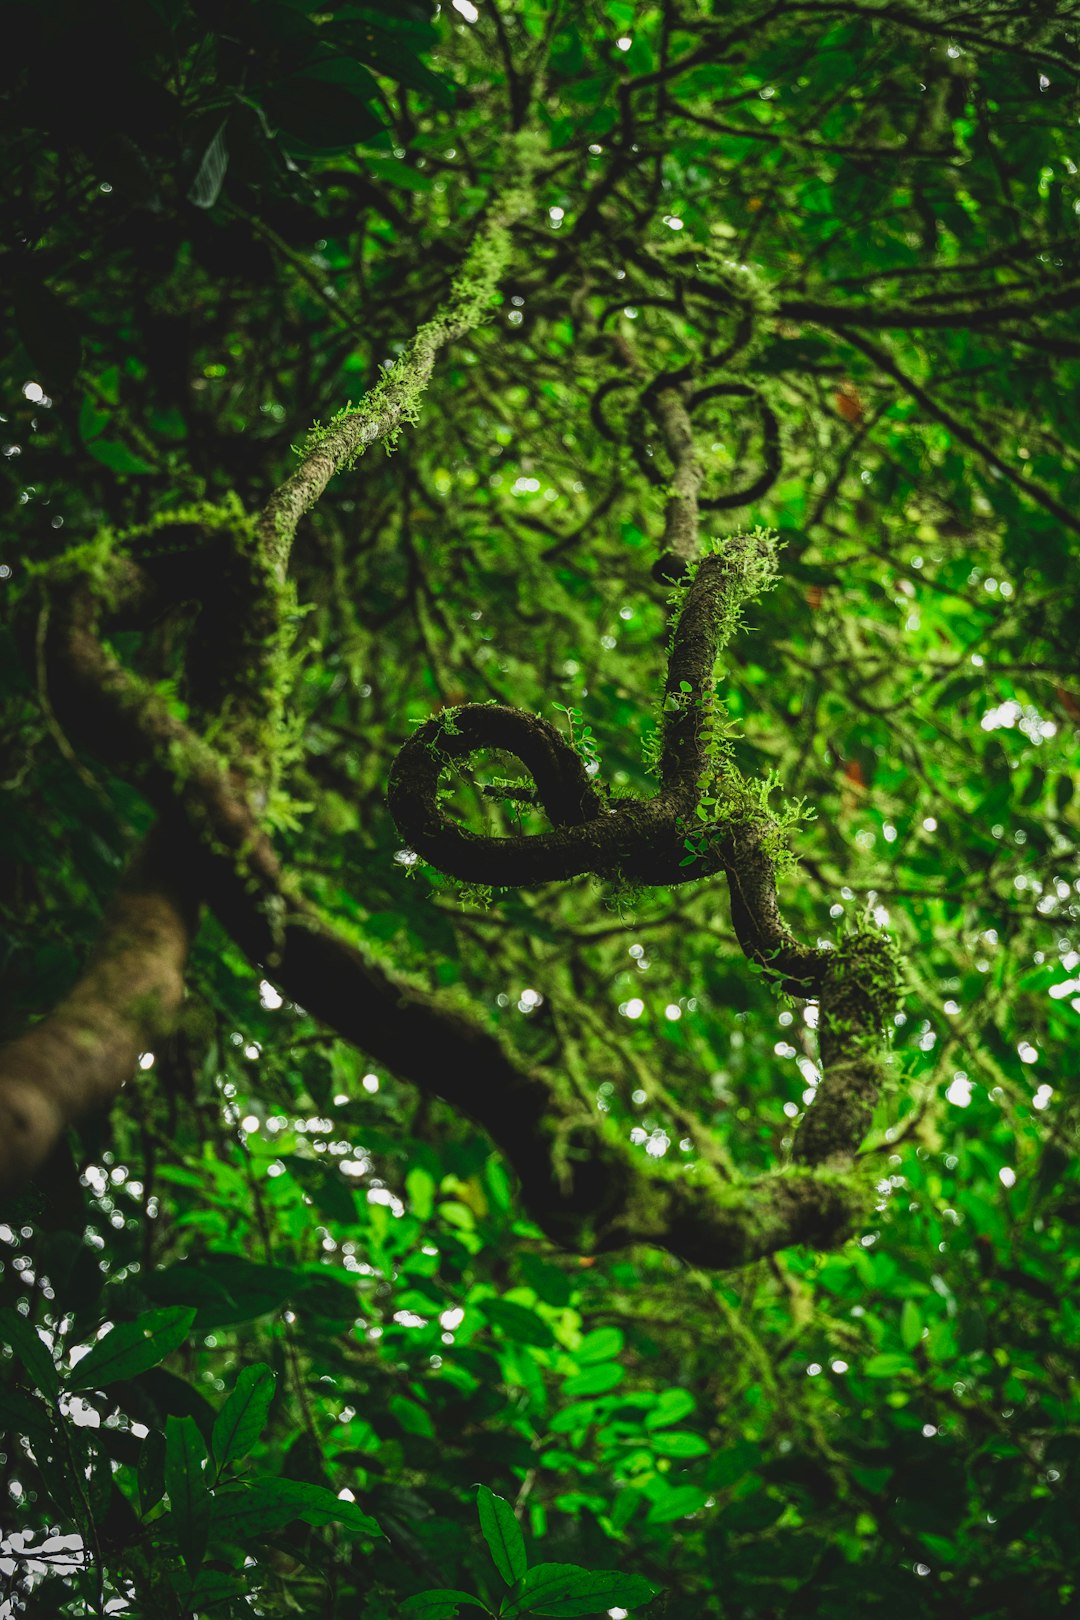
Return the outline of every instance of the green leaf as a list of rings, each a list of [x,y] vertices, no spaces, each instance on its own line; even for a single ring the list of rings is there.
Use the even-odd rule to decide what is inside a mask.
[[[215,1420],[212,1439],[212,1450],[218,1473],[230,1461],[247,1455],[263,1430],[276,1385],[276,1375],[266,1364],[256,1363],[241,1369],[233,1390]]]
[[[334,1164],[295,1154],[281,1155],[281,1161],[300,1184],[319,1212],[329,1220],[346,1225],[355,1223],[357,1219],[355,1196]]]
[[[355,8],[349,7],[344,16],[363,18],[363,25],[346,34],[356,55],[382,73],[417,91],[428,95],[442,108],[454,106],[455,93],[452,81],[435,72],[420,59],[420,52],[438,43],[438,36],[426,22],[371,7]]]
[[[431,1414],[426,1407],[406,1396],[393,1396],[388,1403],[388,1411],[398,1422],[406,1433],[415,1434],[434,1441],[437,1437]]]
[[[661,1589],[640,1575],[606,1571],[582,1572],[582,1580],[575,1590],[562,1601],[548,1602],[542,1608],[533,1600],[532,1612],[548,1616],[564,1617],[605,1614],[612,1608],[634,1609],[651,1602]]]
[[[410,1597],[401,1604],[401,1612],[411,1620],[453,1620],[463,1603],[481,1609],[486,1613],[491,1612],[479,1598],[461,1591],[450,1589],[434,1589]]]
[[[477,1506],[481,1530],[498,1572],[507,1585],[511,1585],[526,1574],[528,1563],[522,1532],[510,1504],[487,1487],[481,1484],[477,1492]]]
[[[522,1278],[543,1302],[557,1308],[567,1305],[571,1297],[571,1284],[562,1269],[527,1251],[519,1256],[518,1263]]]
[[[285,1477],[262,1477],[240,1486],[231,1486],[215,1492],[215,1511],[212,1528],[215,1538],[241,1541],[275,1532],[298,1519],[315,1526],[338,1522],[355,1533],[373,1536],[381,1535],[378,1523],[352,1502],[341,1498],[325,1487]]]
[[[81,440],[87,445],[101,434],[113,416],[110,411],[101,409],[90,395],[86,395],[81,403],[78,419],[78,429]]]
[[[140,1448],[137,1470],[137,1480],[140,1510],[144,1517],[161,1501],[166,1489],[164,1472],[166,1445],[164,1434],[155,1429],[145,1437]]]
[[[690,1484],[663,1488],[663,1492],[654,1499],[648,1514],[648,1522],[654,1524],[672,1523],[681,1518],[698,1511],[704,1506],[709,1494],[705,1489]]]
[[[152,473],[156,470],[154,466],[131,451],[122,443],[100,439],[96,439],[86,445],[88,453],[112,471],[134,475],[142,475]]]
[[[871,1357],[862,1366],[863,1375],[875,1378],[889,1378],[914,1370],[910,1356],[893,1353],[882,1353]]]
[[[600,1614],[613,1607],[634,1607],[651,1601],[659,1589],[639,1575],[602,1571],[590,1571],[575,1565],[547,1563],[535,1566],[513,1591],[510,1614],[529,1613],[547,1616],[567,1617]]]
[[[410,1207],[414,1215],[421,1221],[428,1221],[433,1213],[437,1188],[435,1180],[429,1171],[416,1165],[406,1174],[405,1185]]]
[[[552,1329],[532,1310],[516,1302],[503,1299],[486,1299],[478,1302],[478,1308],[493,1326],[497,1327],[510,1338],[517,1342],[541,1348],[550,1348],[555,1343]]]
[[[79,1361],[66,1380],[66,1388],[72,1391],[101,1388],[118,1381],[131,1379],[157,1365],[184,1341],[194,1321],[196,1312],[190,1307],[170,1307],[145,1313],[137,1321],[116,1326]]]
[[[383,157],[369,157],[364,165],[373,178],[398,188],[420,193],[427,193],[433,188],[433,177],[395,158]]]
[[[914,1300],[909,1298],[904,1301],[902,1309],[900,1327],[901,1339],[906,1349],[911,1351],[917,1345],[921,1338],[923,1325],[920,1311]]]
[[[618,1363],[602,1363],[598,1365],[588,1367],[582,1372],[572,1376],[565,1381],[562,1387],[564,1395],[573,1397],[580,1397],[603,1394],[615,1388],[623,1379],[625,1375],[624,1369]]]
[[[620,1354],[624,1347],[624,1335],[620,1329],[613,1327],[603,1327],[587,1334],[573,1353],[576,1361],[581,1365],[612,1360]]]
[[[272,121],[280,125],[287,133],[315,149],[331,151],[352,147],[383,129],[383,123],[371,105],[378,101],[378,87],[371,74],[356,61],[336,58],[323,61],[293,77],[279,80],[266,98],[266,107]]]
[[[36,1327],[18,1312],[8,1306],[0,1309],[0,1339],[10,1347],[16,1360],[38,1390],[50,1399],[55,1401],[60,1389],[60,1380],[51,1352],[41,1337]]]
[[[177,1594],[189,1609],[199,1613],[213,1606],[244,1595],[249,1589],[247,1582],[240,1573],[210,1570],[203,1570],[193,1579],[184,1580],[178,1572],[173,1578],[173,1584]]]
[[[673,1457],[688,1458],[707,1455],[711,1448],[703,1436],[687,1431],[658,1431],[650,1440],[651,1448],[656,1454]]]
[[[210,1499],[205,1469],[206,1447],[194,1418],[171,1415],[167,1418],[165,1441],[164,1482],[170,1500],[172,1523],[185,1565],[192,1572],[197,1571],[205,1553],[210,1521]]]
[[[26,1436],[39,1456],[57,1445],[59,1439],[53,1414],[36,1396],[13,1388],[0,1389],[0,1433]]]
[[[696,1403],[689,1391],[679,1388],[669,1388],[661,1392],[655,1406],[644,1417],[644,1428],[651,1430],[670,1426],[680,1421],[694,1411]]]
[[[180,1262],[144,1279],[144,1290],[155,1299],[196,1306],[198,1327],[207,1328],[238,1325],[277,1310],[303,1289],[308,1279],[292,1269],[250,1261],[240,1255],[208,1255],[198,1263]]]

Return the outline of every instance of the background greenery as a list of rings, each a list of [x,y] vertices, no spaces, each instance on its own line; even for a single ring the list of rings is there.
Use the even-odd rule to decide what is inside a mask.
[[[454,1601],[402,1610],[410,1594],[454,1587],[496,1606],[504,1589],[475,1517],[478,1483],[514,1504],[531,1560],[635,1573],[664,1592],[640,1612],[663,1617],[1054,1616],[1076,1599],[1078,1013],[1080,1009],[1076,779],[1080,678],[1076,397],[1076,7],[1064,4],[697,3],[304,4],[302,0],[127,0],[94,7],[37,0],[6,9],[26,48],[7,55],[2,270],[14,307],[3,365],[4,599],[37,611],[33,570],[94,533],[233,490],[255,510],[293,464],[289,444],[367,390],[444,295],[506,166],[506,133],[537,130],[540,174],[489,320],[439,359],[416,423],[337,480],[300,535],[287,790],[276,842],[310,896],[379,958],[468,1007],[530,1060],[570,1074],[649,1158],[679,1159],[705,1135],[717,1160],[754,1172],[782,1162],[817,1075],[813,1009],[786,1003],[742,959],[716,882],[629,895],[591,881],[483,896],[410,860],[384,805],[387,770],[413,725],[443,705],[496,698],[563,723],[616,790],[652,791],[644,764],[663,677],[667,589],[653,579],[664,497],[642,469],[664,454],[633,407],[610,337],[621,333],[649,375],[684,366],[710,383],[747,300],[754,338],[722,374],[758,389],[782,423],[780,466],[766,481],[754,402],[720,395],[694,414],[713,497],[768,482],[750,504],[714,513],[709,533],[767,523],[783,540],[782,578],[725,656],[724,692],[740,765],[815,807],[782,896],[793,927],[812,941],[868,907],[902,944],[908,971],[890,1088],[865,1146],[880,1174],[866,1227],[833,1254],[793,1249],[736,1273],[709,1274],[651,1248],[597,1255],[560,1252],[524,1216],[509,1169],[477,1127],[314,1024],[208,920],[200,932],[182,1021],[107,1117],[94,1117],[3,1215],[3,1579],[11,1615],[449,1617]],[[148,808],[138,791],[67,741],[14,634],[4,638],[3,1031],[15,1035],[72,983]],[[168,624],[115,646],[183,705],[182,633]],[[464,786],[461,808],[506,830],[516,813]],[[208,1481],[256,1479],[242,1499]]]

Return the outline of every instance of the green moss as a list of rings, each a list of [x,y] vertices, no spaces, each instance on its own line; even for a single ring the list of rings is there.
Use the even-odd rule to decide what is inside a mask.
[[[515,181],[501,193],[481,225],[444,301],[433,317],[419,327],[406,348],[384,372],[373,389],[355,406],[349,403],[326,424],[314,424],[297,452],[306,460],[325,451],[334,461],[335,471],[347,470],[371,443],[381,439],[389,452],[395,448],[403,426],[418,423],[421,403],[430,378],[434,356],[445,343],[477,327],[489,312],[510,257],[512,224],[532,205],[532,177],[543,153],[538,135],[524,130],[509,139],[504,157],[506,171],[515,175]]]
[[[828,967],[829,991],[827,1001],[829,1026],[835,1033],[842,1033],[847,1027],[854,1035],[863,1032],[875,1041],[891,1029],[903,995],[903,960],[896,942],[866,914],[845,922],[840,931]]]

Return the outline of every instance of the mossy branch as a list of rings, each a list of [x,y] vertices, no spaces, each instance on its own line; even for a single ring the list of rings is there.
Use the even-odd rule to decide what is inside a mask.
[[[346,406],[327,425],[313,427],[303,446],[301,464],[273,493],[256,522],[264,552],[283,577],[299,521],[317,503],[333,475],[348,468],[371,444],[382,441],[392,445],[403,426],[417,421],[420,401],[429,383],[440,349],[478,326],[488,313],[509,258],[513,226],[532,203],[532,181],[542,154],[535,131],[522,131],[509,138],[503,165],[514,181],[496,197],[483,219],[445,302],[431,319],[418,328],[408,345],[359,404]]]

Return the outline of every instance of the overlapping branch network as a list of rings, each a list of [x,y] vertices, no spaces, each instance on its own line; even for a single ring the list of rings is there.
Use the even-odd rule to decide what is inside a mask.
[[[727,880],[734,928],[744,953],[793,996],[819,999],[823,1077],[813,1104],[796,1133],[793,1162],[806,1167],[851,1165],[869,1125],[883,1078],[884,1045],[899,999],[899,963],[890,939],[867,922],[854,925],[833,948],[802,946],[783,920],[777,895],[776,866],[782,829],[768,803],[768,792],[743,778],[716,732],[715,666],[719,653],[740,624],[743,605],[776,582],[776,539],[761,531],[733,535],[699,557],[698,519],[703,472],[689,415],[695,404],[717,391],[749,397],[755,391],[726,385],[689,394],[687,379],[673,373],[644,390],[673,464],[660,572],[686,581],[674,626],[662,696],[658,792],[650,799],[612,799],[600,789],[575,749],[549,721],[500,704],[466,704],[424,722],[400,751],[391,772],[387,797],[400,833],[428,862],[457,879],[505,888],[543,884],[588,874],[652,886],[674,886],[722,872]],[[500,837],[473,832],[448,813],[442,782],[476,753],[495,750],[516,757],[533,778],[536,799],[552,824],[548,832]],[[640,366],[625,345],[621,357],[632,373]]]
[[[831,951],[801,947],[779,915],[770,816],[715,747],[713,671],[717,650],[736,627],[741,603],[771,582],[774,553],[762,535],[738,536],[698,561],[697,522],[701,472],[678,379],[655,391],[654,408],[675,467],[663,544],[674,575],[688,576],[665,678],[659,793],[650,801],[610,802],[550,725],[512,709],[471,705],[422,727],[393,767],[391,803],[410,840],[446,870],[496,883],[555,881],[594,871],[665,886],[724,871],[742,949],[794,993],[820,997],[823,1082],[798,1136],[792,1165],[740,1185],[721,1180],[706,1156],[674,1168],[646,1160],[554,1071],[529,1065],[484,1024],[385,969],[336,928],[281,869],[262,815],[273,777],[272,744],[258,715],[268,695],[287,696],[281,653],[291,601],[283,581],[295,524],[352,455],[411,419],[439,348],[479,318],[506,252],[514,198],[491,210],[445,311],[426,326],[376,393],[314,438],[300,468],[253,521],[232,504],[175,514],[125,539],[104,535],[45,581],[45,607],[32,640],[44,687],[59,723],[77,744],[138,783],[160,818],[115,901],[84,977],[50,1015],[0,1053],[0,1190],[10,1190],[42,1163],[65,1126],[115,1097],[134,1071],[138,1053],[167,1031],[182,1000],[184,963],[205,900],[245,953],[297,1004],[395,1073],[478,1121],[517,1171],[526,1207],[555,1241],[580,1252],[644,1241],[714,1269],[741,1265],[799,1241],[825,1247],[845,1237],[866,1205],[865,1177],[853,1165],[883,1078],[883,1039],[898,989],[891,945],[872,928],[855,928]],[[527,766],[554,827],[536,839],[479,840],[442,814],[438,784],[447,765],[482,746],[509,749]],[[121,623],[147,627],[193,593],[202,598],[209,658],[188,718],[122,664],[107,639]],[[229,637],[214,634],[215,607],[229,615]],[[715,809],[703,839],[698,812],[707,797]]]

